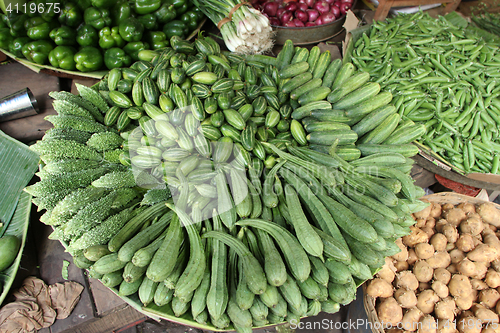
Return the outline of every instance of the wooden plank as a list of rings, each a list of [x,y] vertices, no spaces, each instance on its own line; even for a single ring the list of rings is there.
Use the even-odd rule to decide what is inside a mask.
[[[122,306],[124,307],[117,309],[103,318],[96,318],[93,320],[88,321],[83,325],[77,327],[73,327],[59,333],[108,333],[116,331],[125,326],[129,323],[137,322],[141,322],[147,318],[146,316],[127,305]]]
[[[82,270],[75,266],[72,262],[71,255],[65,251],[64,247],[57,241],[48,239],[48,235],[52,232],[51,226],[45,226],[40,223],[37,223],[40,228],[38,234],[40,242],[37,246],[38,248],[38,261],[40,269],[40,278],[45,281],[48,285],[65,282],[61,275],[63,263],[64,259],[71,263],[68,268],[68,280],[77,282],[84,286],[85,288],[81,295],[81,299],[75,307],[72,313],[68,318],[60,320],[56,320],[50,328],[51,333],[58,333],[71,330],[75,327],[87,322],[95,317],[95,312],[92,299],[88,287],[88,283],[84,275]]]
[[[117,308],[122,306],[127,303],[111,291],[98,280],[90,278],[89,280],[90,288],[93,298],[96,310],[97,315],[101,316]]]
[[[37,74],[24,66],[16,62],[11,62],[7,64],[0,66],[0,76],[3,80],[0,80],[0,98],[11,94],[24,88],[29,87],[33,93],[38,103],[40,110],[40,114],[28,117],[0,123],[0,130],[13,137],[21,141],[26,142],[41,139],[47,129],[53,127],[48,121],[44,120],[44,117],[51,114],[56,114],[51,104],[53,100],[48,96],[48,92],[60,90],[59,78],[45,74]]]

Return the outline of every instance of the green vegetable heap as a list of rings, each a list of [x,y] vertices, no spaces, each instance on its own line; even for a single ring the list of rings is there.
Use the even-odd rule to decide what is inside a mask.
[[[477,37],[477,28],[468,26],[465,30],[454,25],[444,17],[434,19],[423,13],[419,12],[411,15],[402,15],[384,22],[376,22],[355,44],[352,60],[360,70],[369,73],[372,81],[380,83],[383,89],[395,95],[394,104],[402,120],[395,130],[403,132],[413,129],[423,135],[418,141],[428,147],[447,161],[459,172],[499,173],[500,147],[499,134],[500,124],[500,87],[497,83],[500,76],[500,56],[498,44]]]
[[[74,262],[123,296],[137,295],[146,310],[156,307],[167,318],[180,317],[217,329],[233,328],[240,332],[250,332],[252,328],[316,315],[321,311],[332,313],[355,298],[356,288],[385,263],[384,258],[400,251],[394,240],[409,233],[414,221],[411,214],[427,205],[417,199],[425,193],[414,185],[408,172],[413,162],[400,153],[386,151],[393,146],[373,144],[361,152],[354,145],[357,135],[348,124],[355,125],[354,118],[344,115],[345,123],[337,129],[326,118],[337,113],[325,98],[331,94],[349,112],[369,113],[388,106],[388,95],[372,91],[370,97],[381,99],[371,110],[350,95],[373,86],[365,73],[355,73],[351,64],[342,66],[340,61],[331,61],[329,52],[296,48],[289,40],[276,58],[259,55],[243,57],[220,50],[214,39],[200,37],[192,44],[173,36],[169,47],[160,51],[141,51],[137,62],[129,68],[114,69],[93,88],[77,85],[79,96],[64,92],[51,92],[58,115],[47,118],[55,126],[31,148],[39,153],[44,164],[39,174],[41,181],[25,189],[35,196],[34,203],[46,211],[41,220],[55,228],[50,238],[65,242]],[[307,121],[308,135],[294,115]],[[413,148],[399,149],[408,156],[416,154]],[[320,137],[318,133],[330,133],[334,138]]]
[[[66,70],[85,72],[129,66],[134,61],[138,60],[137,53],[142,50],[149,49],[155,50],[166,47],[170,38],[174,35],[185,38],[196,29],[204,17],[200,10],[187,0],[136,0],[132,1],[120,0],[116,1],[104,0],[67,1],[52,3],[41,0],[29,1],[23,6],[10,4],[6,15],[0,15],[0,47],[19,57],[41,65],[47,64]]]

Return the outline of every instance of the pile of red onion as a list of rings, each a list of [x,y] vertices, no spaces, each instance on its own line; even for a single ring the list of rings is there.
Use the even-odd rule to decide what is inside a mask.
[[[352,7],[353,0],[251,0],[252,5],[263,13],[270,21],[271,25],[275,26],[296,27],[307,27],[328,24],[344,16],[348,10]]]

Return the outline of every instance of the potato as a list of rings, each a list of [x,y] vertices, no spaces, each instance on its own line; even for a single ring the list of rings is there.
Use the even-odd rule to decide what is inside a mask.
[[[483,281],[478,279],[472,278],[471,280],[470,278],[471,285],[474,290],[483,290],[488,289],[488,285]]]
[[[409,290],[405,288],[398,288],[394,293],[394,297],[402,308],[412,308],[416,306],[417,304],[417,298],[414,291],[413,290]]]
[[[480,262],[474,262],[475,267],[475,271],[473,275],[470,276],[473,278],[482,280],[483,279],[484,279],[488,270],[488,268],[486,265],[486,263]]]
[[[461,221],[465,219],[466,219],[466,215],[464,211],[461,209],[457,208],[453,208],[453,209],[448,210],[443,213],[443,217],[448,221],[448,223],[456,227],[456,226],[460,225]]]
[[[418,327],[418,325],[417,325],[423,316],[423,313],[417,308],[413,308],[411,309],[410,309],[405,313],[401,322],[400,327],[404,329],[405,331],[412,332],[416,331]]]
[[[433,312],[434,310],[435,303],[439,301],[440,299],[432,289],[426,289],[428,290],[423,290],[417,297],[417,308],[421,310],[423,314],[429,314]]]
[[[415,226],[418,228],[424,227],[426,224],[426,219],[420,218],[416,218],[416,221]]]
[[[434,279],[435,281],[439,281],[446,285],[448,284],[451,278],[451,273],[447,270],[444,268],[438,268],[434,270]]]
[[[483,237],[489,234],[491,234],[495,235],[496,227],[495,227],[490,224],[485,223],[485,228],[482,230],[481,235]]]
[[[492,233],[488,233],[488,234],[483,235],[482,240],[483,238],[483,243],[492,247],[494,247],[500,254],[500,241],[496,235],[497,234]]]
[[[420,333],[437,333],[437,323],[435,318],[431,315],[426,315],[420,320],[419,325],[420,325],[418,331]]]
[[[475,207],[473,204],[466,202],[462,203],[461,202],[458,206],[457,204],[457,208],[462,210],[466,213],[464,214],[475,213],[476,211]]]
[[[457,327],[460,333],[481,333],[482,327],[482,325],[480,321],[476,318],[472,316],[467,316],[469,317],[464,317],[459,320],[457,324]]]
[[[456,329],[456,325],[455,321],[443,320],[438,320],[438,328],[437,333],[456,333],[459,331]]]
[[[415,253],[419,259],[427,259],[433,256],[434,252],[434,248],[432,244],[426,243],[420,243],[416,245],[414,249]]]
[[[463,252],[468,252],[474,249],[475,246],[474,243],[473,237],[469,234],[463,234],[461,235],[460,235],[455,244],[456,248]]]
[[[434,228],[431,228],[427,226],[425,226],[421,228],[421,232],[422,230],[428,237],[429,240],[436,232]]]
[[[377,305],[377,313],[380,321],[395,326],[402,320],[403,316],[403,312],[402,308],[398,304],[394,297],[389,297],[384,299]]]
[[[409,266],[407,262],[405,261],[396,261],[394,264],[395,267],[397,272],[399,272],[403,271],[408,270]]]
[[[490,268],[486,274],[484,282],[491,288],[496,288],[500,286],[500,273]]]
[[[440,233],[437,233],[433,235],[430,240],[430,244],[432,244],[436,252],[437,251],[445,251],[447,243],[447,239],[446,236]]]
[[[452,209],[456,207],[454,205],[450,203],[445,203],[447,204],[443,204],[442,207],[442,214],[446,211]]]
[[[454,264],[458,263],[464,259],[465,258],[465,254],[461,251],[457,249],[453,249],[453,250],[449,252],[450,257],[451,259],[451,263],[455,263]]]
[[[404,288],[412,290],[416,290],[418,288],[419,282],[415,276],[411,271],[403,271],[396,274],[396,287],[400,288]]]
[[[474,246],[475,247],[481,244],[483,244],[482,237],[480,233],[479,235],[477,235],[473,236]]]
[[[386,257],[385,262],[385,263],[377,274],[377,278],[378,277],[388,282],[388,283],[392,283],[395,277],[395,273],[396,269],[393,264],[391,259]]]
[[[499,253],[496,248],[486,244],[481,244],[477,246],[476,245],[475,249],[468,253],[467,254],[467,258],[473,261],[490,262],[498,258],[499,257]]]
[[[450,264],[446,269],[452,274],[454,274],[458,272],[456,268],[456,264]]]
[[[418,228],[414,226],[410,226],[411,234],[404,236],[402,239],[403,244],[410,247],[414,247],[416,244],[421,243],[428,242],[429,238],[429,237],[425,232]]]
[[[478,300],[480,304],[485,306],[486,308],[490,308],[490,309],[495,307],[497,303],[500,298],[500,293],[495,289],[486,289],[480,291],[478,296]]]
[[[430,217],[426,220],[425,226],[431,228],[435,228],[436,222],[436,220],[434,218]]]
[[[441,205],[437,203],[432,203],[431,206],[431,211],[429,216],[436,219],[437,218],[441,216],[442,210]]]
[[[470,277],[475,274],[475,267],[474,262],[470,261],[469,259],[465,258],[457,264],[457,268],[458,272],[466,276]]]
[[[493,311],[480,304],[475,304],[471,308],[476,318],[477,318],[483,323],[497,323],[499,322],[499,318],[497,314]]]
[[[410,248],[408,252],[408,257],[407,262],[410,266],[414,265],[415,262],[419,259],[416,254],[414,249],[412,249]],[[425,243],[420,243],[423,244],[427,244]]]
[[[448,252],[449,252],[454,249],[455,249],[455,243],[447,243],[445,251]]]
[[[489,223],[497,227],[500,227],[500,212],[492,203],[486,202],[477,206],[476,211],[486,223]]]
[[[445,268],[449,266],[451,262],[451,258],[449,253],[444,251],[440,251],[442,252],[435,252],[433,256],[431,258],[427,259],[426,260],[426,261],[433,269],[443,267],[441,268]]]
[[[468,295],[460,297],[455,297],[455,302],[458,309],[462,310],[466,310],[470,309],[473,304],[474,299],[474,295],[472,293]]]
[[[449,290],[448,288],[443,282],[439,281],[434,281],[431,286],[432,290],[442,299],[446,298],[449,294]]]
[[[426,282],[419,282],[418,292],[421,292],[425,290],[431,289],[431,287],[430,283]]]
[[[448,297],[436,303],[434,308],[434,312],[437,318],[442,319],[447,319],[451,321],[454,320],[456,312],[456,305],[454,300],[452,297]]]
[[[483,231],[484,227],[483,223],[480,217],[475,214],[471,214],[468,218],[460,223],[460,229],[461,233],[467,233],[472,235],[473,236],[478,235]]]
[[[401,239],[397,239],[395,242],[395,243],[401,250],[400,252],[392,256],[395,260],[400,261],[406,261],[408,258],[408,250],[406,246],[403,243]]]
[[[391,297],[393,294],[393,286],[388,282],[387,281],[380,278],[376,278],[372,280],[371,280],[366,289],[367,294],[374,298],[381,297],[385,298],[387,297]]]
[[[482,329],[482,333],[500,333],[500,325],[496,325],[493,324],[489,325],[485,325],[486,327]]]
[[[457,240],[459,236],[457,229],[454,225],[450,224],[446,225],[445,224],[440,232],[446,236],[448,243],[455,243]]]
[[[471,286],[469,278],[467,276],[460,274],[454,274],[451,279],[448,285],[449,290],[451,295],[457,297],[461,297],[463,296],[470,295],[472,291],[472,286]]]
[[[424,219],[424,220],[428,218],[430,214],[432,209],[432,205],[428,205],[427,207],[422,210],[418,212],[414,213],[415,218],[418,219]]]
[[[495,260],[490,263],[492,268],[496,271],[499,272],[500,272],[500,259],[496,259],[498,260]]]
[[[416,262],[413,268],[413,273],[419,282],[428,282],[432,279],[433,275],[433,269],[426,261],[422,260]]]

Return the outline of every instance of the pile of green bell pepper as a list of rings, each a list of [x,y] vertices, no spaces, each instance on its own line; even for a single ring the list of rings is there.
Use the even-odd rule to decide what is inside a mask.
[[[59,6],[48,11],[47,0],[31,0],[26,3],[27,12],[0,14],[0,48],[7,50],[19,58],[23,57],[38,64],[47,64],[66,70],[76,70],[84,72],[127,66],[138,60],[139,51],[151,49],[156,50],[169,46],[169,41],[172,36],[187,37],[199,24],[204,17],[200,10],[188,0],[75,0],[63,1]],[[35,5],[38,10],[34,12],[30,11]],[[39,8],[44,8],[45,12],[38,12]]]

